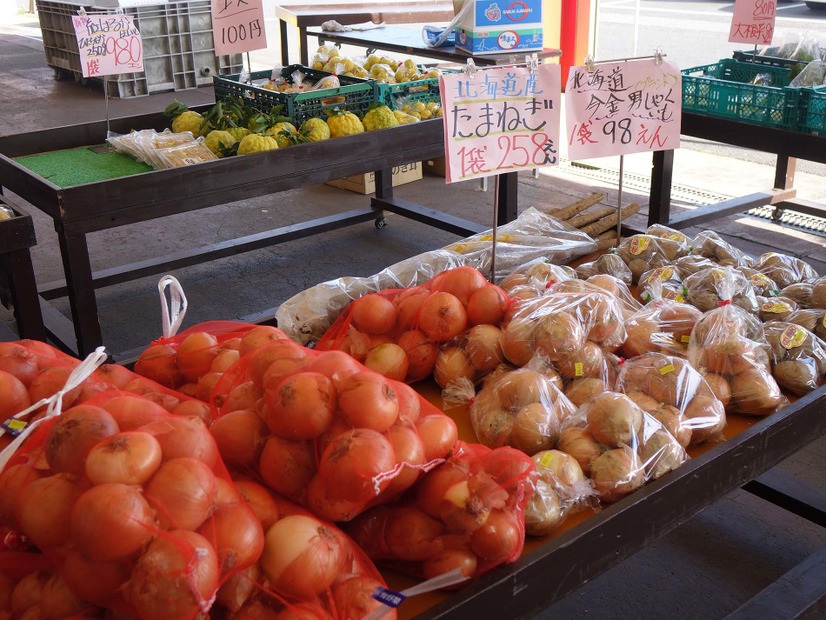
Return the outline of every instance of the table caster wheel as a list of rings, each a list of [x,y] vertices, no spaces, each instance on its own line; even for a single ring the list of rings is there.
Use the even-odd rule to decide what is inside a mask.
[[[385,217],[381,217],[376,219],[374,223],[376,228],[379,229],[386,227],[387,223],[387,221]]]

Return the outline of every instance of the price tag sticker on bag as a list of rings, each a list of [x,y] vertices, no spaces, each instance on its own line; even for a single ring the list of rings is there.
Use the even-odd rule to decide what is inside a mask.
[[[393,608],[398,608],[406,598],[406,596],[400,593],[379,586],[372,594],[373,598],[386,605]]]
[[[582,377],[584,373],[583,370],[583,363],[581,362],[576,362],[575,365],[575,376],[578,377]]]
[[[671,372],[675,371],[675,367],[671,364],[667,364],[659,369],[660,374],[664,376],[665,375],[670,373]]]
[[[0,428],[2,428],[12,436],[15,437],[19,435],[28,425],[28,422],[18,419],[12,418],[7,420],[0,424]]]

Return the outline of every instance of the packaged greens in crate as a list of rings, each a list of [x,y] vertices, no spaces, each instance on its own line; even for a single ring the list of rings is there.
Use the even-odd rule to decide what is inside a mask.
[[[802,132],[817,135],[826,135],[826,86],[801,89],[801,94],[803,103],[801,124],[798,129]]]
[[[801,96],[799,89],[787,88],[790,80],[788,68],[747,62],[742,62],[732,59],[723,59],[717,63],[682,70],[682,106],[684,110],[722,118],[758,124],[783,129],[795,130],[798,124],[799,105]]]
[[[357,113],[365,112],[374,100],[373,84],[367,80],[343,75],[335,76],[330,73],[316,70],[299,65],[290,65],[281,69],[280,76],[288,84],[294,85],[299,78],[306,82],[305,89],[289,92],[279,92],[270,71],[251,72],[249,76],[250,82],[241,82],[241,74],[237,74],[214,78],[214,85],[216,101],[229,97],[241,97],[259,109],[270,109],[274,106],[283,106],[282,112],[296,123],[315,117],[322,116],[336,107]],[[334,84],[337,79],[339,86],[315,89],[311,87],[323,80]]]

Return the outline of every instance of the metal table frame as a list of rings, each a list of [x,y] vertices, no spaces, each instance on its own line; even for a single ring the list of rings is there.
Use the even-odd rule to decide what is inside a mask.
[[[363,3],[341,4],[334,3],[317,5],[298,4],[276,5],[275,11],[280,27],[282,66],[289,66],[289,36],[288,25],[298,28],[298,44],[300,63],[307,66],[309,58],[307,39],[307,27],[320,26],[326,21],[335,20],[344,25],[372,22],[376,24],[385,23],[415,23],[448,22],[455,16],[452,2],[440,2],[424,0],[406,2],[398,2],[386,1],[379,4],[368,5]]]
[[[317,143],[298,145],[282,150],[225,159],[189,167],[159,171],[60,189],[12,160],[14,156],[102,143],[106,135],[106,123],[102,121],[0,138],[0,184],[52,218],[59,241],[66,282],[44,283],[39,292],[44,300],[68,295],[72,316],[71,323],[48,305],[44,306],[48,335],[66,350],[84,356],[103,343],[94,289],[308,236],[370,220],[382,226],[386,210],[465,237],[488,227],[422,206],[394,198],[390,175],[394,166],[441,156],[445,151],[442,119],[434,120]],[[194,250],[156,257],[96,273],[92,273],[86,234],[296,188],[370,171],[376,171],[376,194],[365,207],[256,234]],[[515,219],[517,212],[517,173],[501,175],[498,220],[501,224]],[[126,134],[132,127],[163,129],[169,122],[161,113],[111,120],[111,131]]]
[[[774,219],[778,219],[784,209],[805,213],[822,217],[826,216],[826,206],[802,199],[795,200],[794,177],[797,158],[826,164],[826,137],[782,130],[763,126],[683,112],[681,134],[731,145],[743,147],[777,155],[773,189],[736,198],[720,203],[699,208],[671,217],[671,189],[674,151],[662,151],[654,153],[649,205],[649,224],[660,223],[676,228],[685,228],[768,204],[775,205]]]

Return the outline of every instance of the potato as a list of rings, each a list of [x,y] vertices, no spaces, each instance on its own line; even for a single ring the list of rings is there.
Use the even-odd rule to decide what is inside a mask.
[[[698,394],[683,411],[684,420],[683,424],[691,429],[691,438],[690,445],[696,445],[703,442],[723,439],[722,432],[726,425],[726,419],[725,410],[721,402],[711,394]]]
[[[817,364],[811,359],[807,360],[787,360],[775,364],[772,373],[774,377],[779,385],[797,395],[804,395],[817,388],[824,383],[822,373],[818,372]]]
[[[730,401],[731,397],[731,389],[729,383],[722,375],[714,373],[705,373],[704,378],[716,398],[726,407]]]
[[[783,289],[793,284],[809,279],[818,278],[817,274],[809,264],[798,258],[775,252],[769,252],[760,256],[753,265],[754,269],[766,275],[777,283],[779,287]]]
[[[780,298],[793,300],[800,308],[808,308],[812,307],[811,299],[813,290],[813,284],[806,282],[802,282],[798,283],[792,284],[780,290]]]
[[[782,395],[776,381],[768,372],[761,368],[752,368],[733,377],[730,384],[732,395],[730,406],[734,411],[748,415],[764,416],[773,413],[781,402]]]
[[[812,289],[810,299],[811,307],[815,308],[826,309],[826,276],[824,276],[819,278],[812,283]]]
[[[765,322],[775,320],[785,320],[790,314],[798,309],[798,304],[792,298],[779,296],[781,297],[763,298],[757,297],[760,301],[758,317]]]

